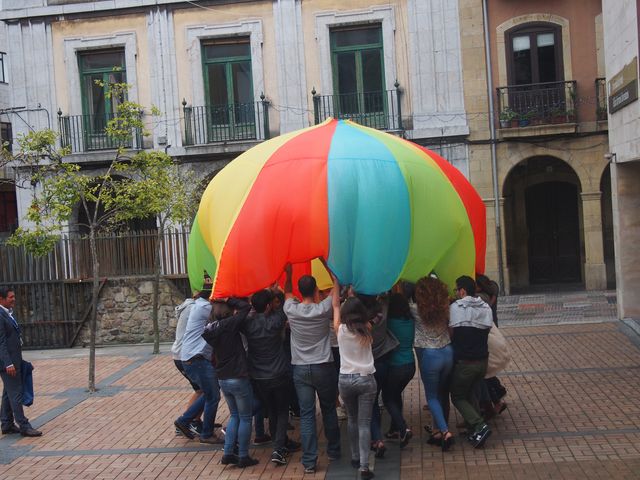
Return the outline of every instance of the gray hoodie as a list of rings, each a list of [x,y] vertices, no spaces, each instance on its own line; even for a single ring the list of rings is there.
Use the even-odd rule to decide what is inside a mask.
[[[191,298],[187,298],[184,302],[175,308],[175,314],[178,319],[176,329],[175,340],[171,348],[172,355],[174,360],[180,360],[180,355],[182,347],[182,341],[191,309],[195,303],[195,300]]]

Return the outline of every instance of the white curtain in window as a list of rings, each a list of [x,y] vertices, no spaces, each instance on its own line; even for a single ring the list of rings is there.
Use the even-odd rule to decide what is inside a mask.
[[[552,33],[545,33],[541,34],[537,34],[537,45],[538,47],[542,47],[553,46],[555,42],[554,34]]]
[[[527,34],[527,36],[517,36],[513,37],[513,50],[514,52],[518,52],[526,50],[530,50],[530,38]]]

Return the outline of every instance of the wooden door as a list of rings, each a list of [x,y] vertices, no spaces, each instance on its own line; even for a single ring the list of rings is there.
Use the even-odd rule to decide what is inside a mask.
[[[528,242],[529,262],[529,279],[531,284],[540,284],[581,282],[579,238],[578,197],[577,186],[564,182],[547,182],[527,188],[525,196],[526,200],[527,223],[529,234]]]

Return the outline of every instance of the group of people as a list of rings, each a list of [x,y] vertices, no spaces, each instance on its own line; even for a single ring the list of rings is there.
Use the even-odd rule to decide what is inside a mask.
[[[203,290],[177,308],[179,318],[172,350],[176,366],[187,378],[195,391],[186,410],[174,423],[178,433],[205,443],[225,445],[221,463],[247,467],[259,462],[248,454],[254,417],[256,422],[256,441],[273,440],[272,463],[285,465],[290,453],[301,448],[304,473],[315,473],[319,459],[316,417],[316,401],[320,407],[329,461],[341,459],[340,432],[337,409],[340,398],[346,411],[351,463],[365,480],[375,475],[369,468],[369,452],[382,459],[386,451],[385,440],[396,439],[402,449],[414,436],[404,416],[402,393],[415,374],[417,362],[434,425],[425,427],[430,434],[427,442],[447,452],[456,441],[449,427],[449,398],[464,420],[467,439],[476,448],[482,447],[492,432],[486,420],[504,410],[506,391],[492,371],[488,373],[490,332],[496,331],[497,285],[482,275],[458,278],[453,301],[445,284],[433,275],[421,278],[416,284],[401,283],[384,295],[363,295],[348,287],[342,288],[334,276],[332,289],[319,290],[315,278],[306,274],[298,280],[299,299],[293,294],[291,266],[287,266],[284,291],[276,286],[256,292],[249,299],[222,298],[209,301],[212,286],[207,276]],[[300,419],[300,444],[287,437],[290,410],[298,410]],[[225,428],[215,422],[221,391],[231,413]],[[380,397],[391,419],[389,431],[382,435]],[[269,420],[269,435],[264,433],[263,411]]]

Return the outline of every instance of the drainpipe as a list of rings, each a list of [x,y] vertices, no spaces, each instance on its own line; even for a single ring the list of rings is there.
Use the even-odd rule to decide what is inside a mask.
[[[485,50],[487,78],[487,89],[489,104],[489,120],[491,153],[492,175],[492,179],[494,194],[495,226],[495,232],[497,245],[498,267],[498,272],[500,289],[500,293],[504,296],[504,276],[503,253],[501,230],[501,221],[499,200],[500,198],[500,193],[497,170],[496,135],[495,125],[492,66],[488,14],[487,0],[483,0],[482,4],[483,14],[483,26],[485,41]]]

